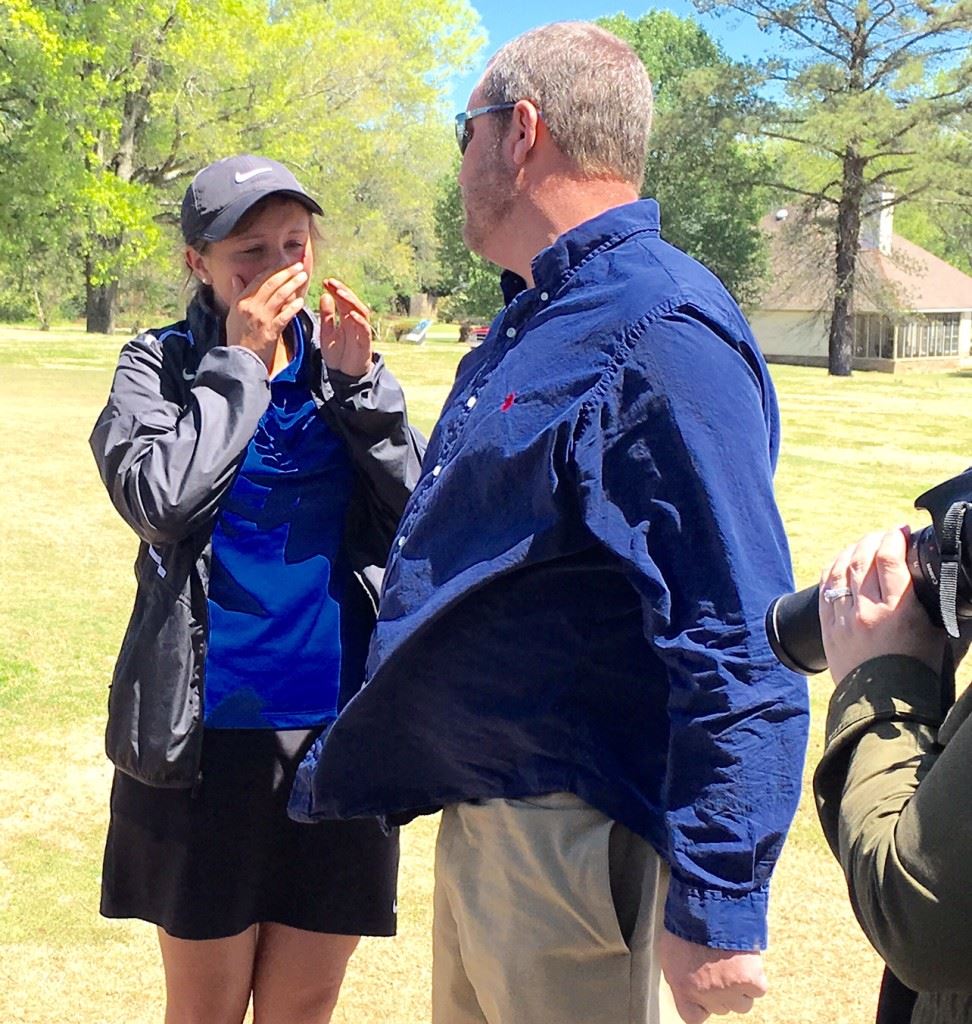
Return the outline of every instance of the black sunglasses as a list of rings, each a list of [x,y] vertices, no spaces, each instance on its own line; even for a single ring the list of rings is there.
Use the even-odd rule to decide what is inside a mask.
[[[456,140],[461,154],[464,154],[472,137],[472,127],[470,123],[476,117],[489,113],[511,110],[517,105],[514,101],[505,103],[486,106],[462,112],[455,116],[455,128]]]

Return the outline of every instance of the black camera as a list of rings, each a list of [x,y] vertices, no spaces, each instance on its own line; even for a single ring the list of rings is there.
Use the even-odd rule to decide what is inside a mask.
[[[907,561],[917,597],[935,624],[944,627],[952,638],[960,635],[959,624],[972,620],[972,515],[966,519],[966,512],[972,505],[972,473],[971,469],[925,492],[915,500],[915,507],[925,509],[930,513],[933,524],[911,534],[907,554]],[[775,598],[766,612],[766,630],[773,652],[786,667],[806,675],[822,672],[827,666],[823,645],[818,609],[818,586]]]

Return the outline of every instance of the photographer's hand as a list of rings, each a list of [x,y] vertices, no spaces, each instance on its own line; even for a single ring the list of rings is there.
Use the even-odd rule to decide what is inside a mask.
[[[905,559],[908,533],[904,528],[869,535],[845,549],[821,576],[819,611],[824,646],[831,675],[837,683],[861,663],[882,655],[897,654],[918,658],[937,672],[941,667],[945,641],[944,631],[935,627],[917,600]],[[851,590],[849,595],[828,601],[825,596],[827,591],[840,593],[843,588]]]

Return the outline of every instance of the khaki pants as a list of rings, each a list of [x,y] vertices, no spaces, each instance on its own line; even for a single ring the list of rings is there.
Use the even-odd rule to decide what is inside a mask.
[[[661,926],[668,870],[648,843],[569,793],[556,793],[536,798],[450,805],[443,812],[436,849],[433,950],[432,1024],[672,1024],[680,1020],[660,973],[654,948]]]

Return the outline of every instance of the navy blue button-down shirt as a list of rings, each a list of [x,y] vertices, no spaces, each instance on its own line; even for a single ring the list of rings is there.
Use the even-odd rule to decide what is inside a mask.
[[[503,281],[508,302],[483,345],[464,358],[425,457],[423,474],[401,523],[388,569],[365,684],[301,768],[290,808],[297,817],[383,815],[399,821],[454,801],[570,791],[649,840],[672,868],[665,926],[688,940],[723,948],[750,949],[765,945],[767,884],[799,796],[808,714],[805,682],[779,665],[768,647],[762,619],[768,602],[792,586],[787,544],[774,499],[772,477],[778,446],[778,411],[767,370],[738,306],[712,274],[660,238],[657,203],[645,200],[607,211],[558,238],[533,260],[534,288],[509,273]]]

